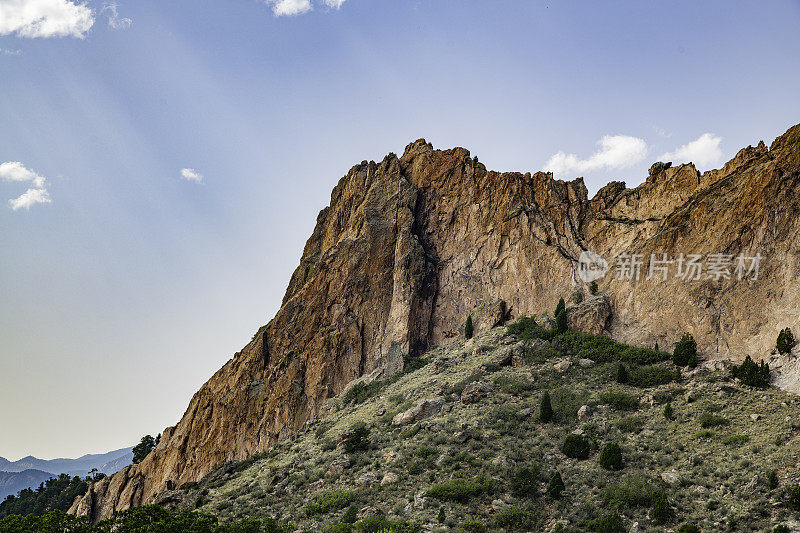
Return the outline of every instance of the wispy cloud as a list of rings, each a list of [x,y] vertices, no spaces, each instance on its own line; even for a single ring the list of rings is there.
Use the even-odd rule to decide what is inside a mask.
[[[663,161],[692,162],[701,167],[707,167],[718,163],[721,159],[723,155],[720,147],[722,138],[711,133],[704,133],[699,138],[684,145],[676,149],[675,151],[662,154],[658,159]]]
[[[101,13],[106,13],[108,20],[108,26],[113,29],[126,29],[130,27],[132,23],[132,19],[125,17],[121,17],[118,12],[119,6],[116,2],[105,2],[101,10]]]
[[[69,37],[84,38],[94,23],[94,15],[92,9],[84,3],[76,3],[69,0],[0,0],[0,35],[15,35],[19,37],[34,38]]]
[[[598,141],[599,149],[591,156],[583,159],[575,154],[568,154],[561,152],[554,154],[545,165],[545,170],[551,171],[555,174],[566,175],[571,175],[598,170],[627,168],[641,162],[646,156],[648,147],[644,140],[636,137],[621,135],[607,135]]]
[[[25,193],[16,198],[9,200],[10,207],[15,211],[23,208],[27,209],[36,204],[43,203],[52,203],[46,187],[46,179],[42,176],[27,168],[21,162],[5,162],[0,165],[0,180],[7,182],[27,183],[31,183],[32,187],[27,189]]]
[[[181,177],[186,180],[192,182],[199,183],[203,183],[203,175],[199,174],[195,169],[189,168],[183,168],[181,171]]]
[[[266,4],[272,6],[272,11],[276,17],[283,16],[294,16],[309,12],[313,10],[313,6],[311,0],[264,0]],[[326,6],[333,9],[340,9],[346,0],[318,0]]]
[[[22,51],[19,49],[12,49],[0,48],[0,55],[13,56],[17,56],[22,54]]]

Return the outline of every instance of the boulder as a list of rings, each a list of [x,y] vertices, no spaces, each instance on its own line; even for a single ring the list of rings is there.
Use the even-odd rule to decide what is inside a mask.
[[[441,409],[445,404],[445,398],[441,397],[422,400],[414,407],[404,412],[397,414],[392,421],[392,425],[404,425],[416,422],[439,413]]]
[[[610,304],[604,295],[590,296],[581,302],[567,307],[567,318],[570,329],[593,334],[602,334],[607,332],[609,326],[612,313]]]

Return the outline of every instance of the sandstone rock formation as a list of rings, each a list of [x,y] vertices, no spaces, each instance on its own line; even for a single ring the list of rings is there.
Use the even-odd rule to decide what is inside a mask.
[[[800,126],[795,126],[770,146],[746,147],[721,169],[700,174],[693,165],[654,164],[645,183],[631,190],[618,182],[607,185],[590,200],[582,179],[561,182],[548,173],[500,173],[488,171],[463,148],[439,151],[421,139],[409,145],[401,157],[391,154],[379,162],[364,162],[354,167],[334,188],[329,207],[322,210],[277,315],[196,393],[179,424],[164,431],[158,447],[143,461],[95,484],[85,498],[76,501],[72,511],[99,519],[119,510],[153,501],[159,493],[197,481],[222,462],[243,459],[295,433],[350,382],[365,375],[374,379],[391,375],[403,368],[404,359],[461,334],[465,317],[479,306],[503,301],[502,319],[552,310],[560,297],[589,290],[578,274],[577,261],[583,250],[591,250],[610,260],[620,254],[642,254],[646,263],[638,280],[616,279],[613,270],[598,282],[603,299],[588,299],[580,313],[571,313],[572,326],[598,328],[628,343],[669,346],[687,331],[692,333],[706,356],[740,358],[749,353],[758,359],[768,353],[780,327],[798,327],[800,256]],[[676,256],[680,254],[763,255],[759,280],[713,279],[646,278],[649,254]]]

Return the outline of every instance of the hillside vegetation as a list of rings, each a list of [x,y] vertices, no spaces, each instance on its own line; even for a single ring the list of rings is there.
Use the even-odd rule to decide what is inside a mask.
[[[165,492],[157,501],[172,512],[150,507],[126,512],[91,529],[81,520],[55,515],[37,520],[71,520],[74,531],[198,531],[601,531],[770,531],[781,524],[797,528],[800,406],[794,396],[774,388],[748,387],[722,362],[701,362],[696,368],[675,366],[671,353],[625,346],[607,338],[568,331],[558,334],[534,327],[532,320],[523,320],[508,328],[499,328],[431,350],[423,358],[409,361],[406,372],[390,381],[359,386],[328,402],[321,417],[294,439],[242,462],[225,464],[192,488]],[[32,531],[17,517],[0,520],[0,531]],[[143,522],[162,525],[137,530]]]

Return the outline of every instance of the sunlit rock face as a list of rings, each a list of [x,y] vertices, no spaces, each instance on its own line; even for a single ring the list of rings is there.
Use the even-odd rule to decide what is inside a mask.
[[[530,314],[552,312],[560,296],[566,299],[571,327],[605,333],[629,343],[670,348],[686,331],[693,334],[706,357],[740,359],[749,354],[756,359],[768,356],[780,328],[798,328],[800,303],[800,126],[795,126],[770,146],[746,147],[721,169],[700,174],[693,165],[654,164],[645,183],[631,190],[618,182],[607,185],[590,200],[582,180],[558,181],[550,173],[492,173],[462,148],[441,151],[422,140],[410,144],[400,158],[391,153],[380,162],[364,162],[352,168],[332,191],[330,205],[321,211],[277,315],[194,395],[181,421],[164,431],[158,447],[143,461],[95,484],[87,496],[76,501],[72,511],[98,520],[118,510],[154,501],[157,494],[198,480],[224,461],[240,460],[294,434],[353,379],[379,379],[401,370],[405,359],[462,333],[466,317],[474,311],[478,328]],[[674,260],[683,254],[731,256],[730,277],[677,278],[677,261],[667,265],[668,273],[649,276],[650,255]],[[597,280],[597,295],[591,296],[589,283],[579,274],[578,259],[587,249],[608,260],[609,272]],[[762,256],[757,280],[751,272],[740,280],[734,271],[736,256]],[[642,257],[640,275],[620,278],[619,257]],[[780,378],[785,384],[799,381],[787,374]]]

